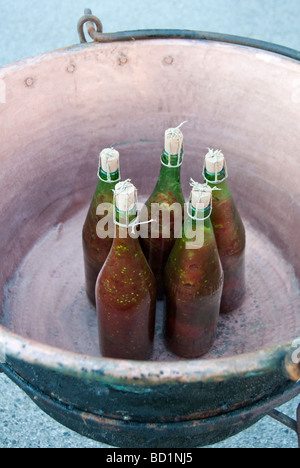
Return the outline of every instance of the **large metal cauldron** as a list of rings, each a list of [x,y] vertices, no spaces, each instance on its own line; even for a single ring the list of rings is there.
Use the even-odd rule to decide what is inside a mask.
[[[0,341],[1,369],[30,395],[39,406],[58,421],[84,435],[120,447],[190,447],[210,444],[226,438],[252,425],[272,409],[298,394],[300,371],[291,342],[300,334],[300,293],[298,283],[300,275],[300,192],[299,175],[300,66],[298,53],[279,47],[242,39],[185,31],[150,31],[105,35],[99,30],[96,42],[52,52],[4,67],[0,70],[1,96],[0,110],[1,144],[0,152],[1,314]],[[227,156],[231,186],[247,228],[247,297],[244,306],[229,316],[221,317],[215,347],[204,359],[186,362],[168,354],[162,342],[159,312],[154,362],[134,362],[103,359],[98,355],[96,314],[85,297],[81,239],[81,228],[96,182],[97,156],[103,147],[114,145],[121,152],[122,178],[131,178],[138,187],[140,198],[147,198],[158,176],[164,129],[184,121],[190,122],[185,126],[185,156],[182,179],[187,196],[190,176],[200,181],[203,159],[207,147],[221,148]]]

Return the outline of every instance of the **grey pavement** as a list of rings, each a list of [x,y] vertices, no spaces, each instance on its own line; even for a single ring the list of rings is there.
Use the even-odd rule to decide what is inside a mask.
[[[248,37],[275,43],[300,50],[300,36],[299,32],[300,14],[300,0],[294,0],[169,0],[101,0],[48,0],[14,1],[0,0],[0,28],[1,32],[0,53],[0,66],[44,52],[78,43],[76,25],[85,8],[89,7],[103,21],[104,31],[111,32],[124,30],[162,28],[167,29],[192,29],[230,34]],[[0,375],[0,448],[29,448],[33,447],[50,448],[102,448],[106,446],[80,436],[62,426],[38,409],[32,401],[5,376]],[[220,448],[297,448],[297,438],[294,432],[268,417],[264,417],[260,422],[238,435],[214,446]],[[294,418],[300,398],[296,398],[281,408],[285,413]]]

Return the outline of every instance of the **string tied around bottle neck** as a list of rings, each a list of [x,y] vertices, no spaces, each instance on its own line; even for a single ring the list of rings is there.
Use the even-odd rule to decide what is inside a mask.
[[[212,182],[218,184],[224,181],[228,178],[228,169],[226,160],[222,151],[220,150],[214,150],[210,148],[207,148],[208,152],[205,157],[204,165],[203,170],[203,176],[206,181],[211,183]],[[207,173],[214,176],[214,180],[209,180],[206,176]],[[224,171],[224,175],[222,179],[218,179],[218,176]]]
[[[114,223],[117,225],[128,229],[131,228],[131,233],[135,235],[135,228],[138,226],[152,223],[157,221],[153,219],[145,221],[139,221],[140,213],[137,209],[138,201],[137,189],[131,182],[131,178],[124,181],[119,183],[118,183],[113,191],[114,197]],[[124,224],[117,220],[117,211],[126,217]],[[122,204],[121,211],[117,205],[117,200],[121,195],[123,199]],[[130,222],[130,213],[135,214],[135,218]]]
[[[195,181],[191,178],[190,181],[190,185],[192,188],[189,199],[187,212],[189,217],[193,220],[200,221],[204,221],[210,217],[212,213],[212,191],[221,191],[222,189],[215,187],[211,187],[206,183],[202,184]],[[205,194],[208,194],[209,201],[204,209],[199,210],[197,207],[199,204],[206,204],[200,199],[205,198]],[[199,211],[203,211],[203,217],[198,216]],[[192,213],[192,207],[194,208],[195,214]],[[208,214],[205,213],[208,211]]]

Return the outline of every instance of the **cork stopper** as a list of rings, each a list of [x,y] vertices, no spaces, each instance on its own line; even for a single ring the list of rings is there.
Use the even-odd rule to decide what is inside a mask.
[[[165,147],[164,145],[165,150],[169,155],[174,156],[178,155],[182,152],[183,146],[183,140],[184,138],[182,133],[179,127],[175,128],[171,128],[167,130],[166,129],[165,136]]]
[[[223,154],[219,149],[215,151],[209,148],[209,152],[206,154],[205,159],[205,167],[207,171],[208,172],[212,174],[219,174],[224,169],[225,165],[225,158]]]
[[[212,191],[211,187],[206,184],[195,183],[191,192],[191,203],[195,210],[204,210],[210,206],[212,201]]]
[[[129,213],[131,211],[136,207],[137,201],[137,190],[136,188],[129,179],[118,183],[115,188],[115,202],[117,209],[121,212],[125,212]]]
[[[100,154],[100,165],[102,170],[107,173],[114,173],[119,170],[119,152],[116,150],[112,148],[104,148]]]

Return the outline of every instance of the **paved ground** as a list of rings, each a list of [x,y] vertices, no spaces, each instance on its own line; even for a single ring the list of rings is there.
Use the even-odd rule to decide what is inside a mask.
[[[90,7],[102,21],[106,32],[133,29],[162,28],[196,29],[244,36],[272,42],[300,50],[300,36],[299,32],[300,6],[299,0],[208,0],[173,1],[169,0],[113,0],[63,0],[49,0],[45,3],[38,0],[9,2],[0,0],[0,28],[1,32],[0,55],[0,66],[33,55],[77,43],[76,23],[86,7]],[[0,448],[17,447],[44,447],[73,448],[90,447],[99,448],[105,446],[82,437],[63,427],[43,413],[14,385],[4,375],[0,376]],[[216,446],[230,448],[244,447],[255,448],[292,448],[297,446],[297,439],[295,433],[267,417],[250,429]],[[294,417],[299,398],[284,406],[283,410],[290,416]]]

